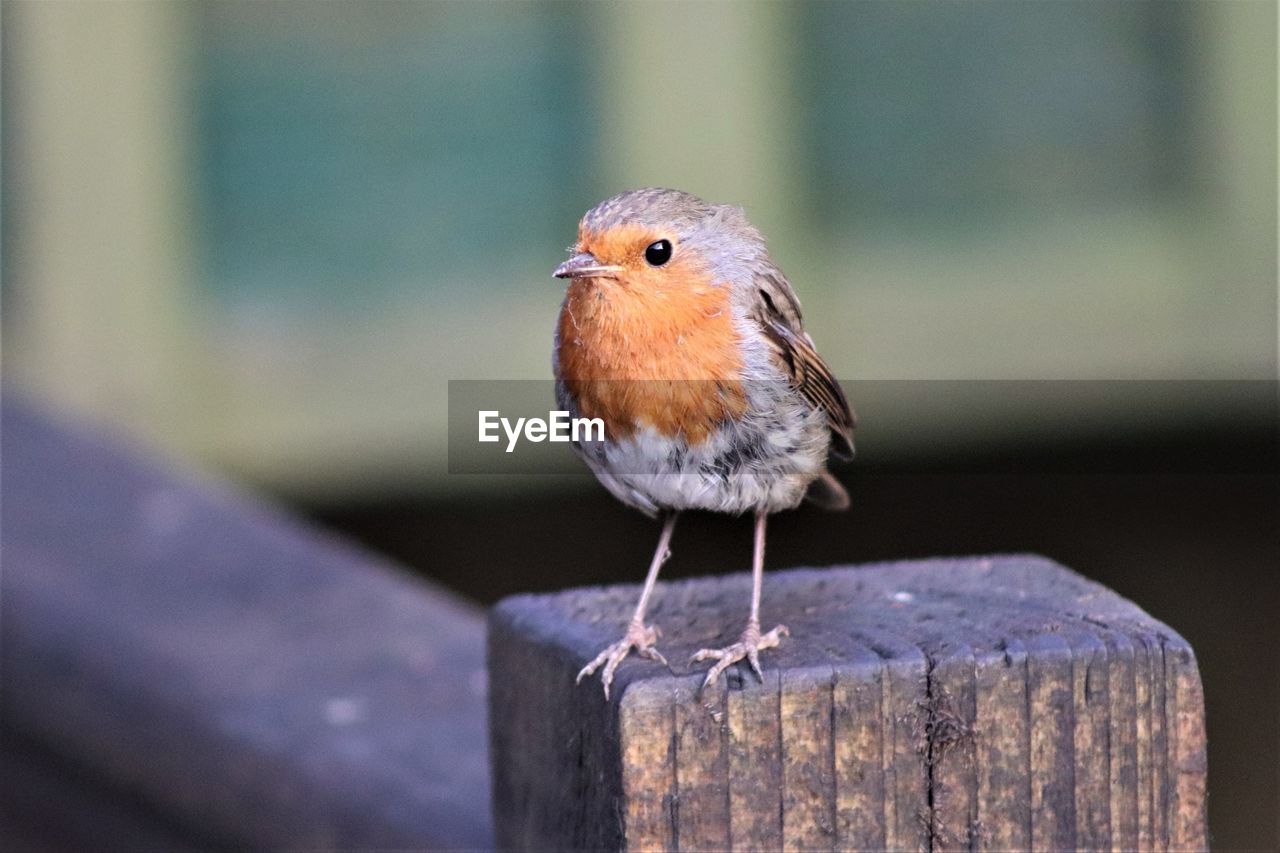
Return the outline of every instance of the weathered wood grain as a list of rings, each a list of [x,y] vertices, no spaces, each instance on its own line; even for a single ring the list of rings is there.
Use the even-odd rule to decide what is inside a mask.
[[[836,799],[836,846],[845,849],[885,849],[887,845],[885,804],[887,775],[884,771],[885,722],[882,716],[885,673],[880,658],[869,650],[863,650],[860,657],[834,673],[832,689],[832,729]]]
[[[727,744],[723,709],[725,697],[725,687],[723,683],[708,688],[702,698],[694,685],[678,684],[673,698],[675,746],[676,819],[673,823],[678,833],[674,841],[677,848],[696,850],[724,850],[729,848],[729,786]]]
[[[976,710],[975,661],[973,651],[967,643],[945,640],[926,642],[926,653],[931,663],[928,678],[924,756],[928,765],[931,801],[930,822],[933,850],[969,850],[978,833],[976,760],[974,738]]]
[[[1133,642],[1124,634],[1108,630],[1103,635],[1108,651],[1108,695],[1110,700],[1108,725],[1109,759],[1108,763],[1111,825],[1111,846],[1113,850],[1133,850],[1139,848],[1139,819],[1137,753],[1137,714],[1135,684],[1135,656]]]
[[[1041,557],[1012,556],[774,572],[766,577],[762,622],[788,624],[793,635],[763,656],[765,683],[736,667],[703,697],[696,694],[703,670],[630,659],[619,668],[611,701],[605,702],[595,678],[574,687],[571,674],[622,631],[638,590],[625,586],[507,599],[490,613],[492,678],[510,682],[491,690],[496,819],[500,845],[548,849],[587,845],[613,849],[857,850],[1192,849],[1205,847],[1203,699],[1193,653],[1180,637],[1120,597]],[[745,615],[750,578],[739,575],[659,585],[651,613],[664,632],[660,648],[672,662],[735,637]],[[584,752],[586,728],[599,751]]]
[[[831,850],[835,840],[835,798],[834,753],[832,745],[832,672],[830,668],[804,669],[782,670],[779,712],[781,723],[783,850]]]
[[[974,740],[977,768],[978,830],[973,844],[978,850],[1005,851],[1031,849],[1030,722],[1029,716],[1027,650],[1019,640],[1009,637],[997,648],[977,658],[975,679],[976,697]]]
[[[729,740],[729,797],[730,847],[737,850],[776,851],[783,847],[782,824],[782,725],[779,703],[781,695],[780,673],[773,669],[764,673],[763,683],[745,682],[740,689],[726,691],[726,718]]]
[[[1207,747],[1204,735],[1203,709],[1204,705],[1203,690],[1192,651],[1188,646],[1167,649],[1166,664],[1171,670],[1170,682],[1174,693],[1174,708],[1170,716],[1173,743],[1170,751],[1173,780],[1169,812],[1171,821],[1169,845],[1171,849],[1193,849],[1206,846],[1207,840],[1203,816],[1206,793]]]
[[[675,739],[656,738],[651,733],[667,731],[673,712],[669,699],[656,694],[633,691],[623,702],[621,732],[622,765],[634,769],[623,781],[624,824],[627,828],[629,846],[636,850],[672,850],[677,846],[674,832],[676,824],[677,782],[675,775]]]

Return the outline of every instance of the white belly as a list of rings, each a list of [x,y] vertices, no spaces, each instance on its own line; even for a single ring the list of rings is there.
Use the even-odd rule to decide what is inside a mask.
[[[628,439],[588,444],[578,449],[581,456],[609,491],[624,503],[650,513],[666,510],[700,509],[737,514],[752,511],[774,512],[798,506],[809,484],[821,473],[826,461],[830,438],[824,414],[808,407],[794,391],[779,383],[767,383],[754,386],[747,416],[721,425],[704,443],[691,447],[680,437],[661,436],[649,427],[641,427]]]

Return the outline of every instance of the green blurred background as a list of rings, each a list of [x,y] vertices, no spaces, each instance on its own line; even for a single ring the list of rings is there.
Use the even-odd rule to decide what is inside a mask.
[[[655,532],[584,477],[449,475],[446,465],[447,379],[545,379],[562,284],[549,278],[587,207],[622,188],[662,184],[745,205],[804,300],[809,329],[839,377],[904,381],[860,404],[871,449],[841,474],[855,494],[849,517],[791,513],[774,524],[771,566],[995,550],[1039,550],[1111,585],[1187,635],[1199,652],[1209,697],[1212,827],[1219,847],[1269,847],[1277,840],[1276,511],[1274,389],[1277,372],[1276,3],[1260,0],[1181,2],[509,3],[505,2],[5,2],[3,6],[3,353],[6,386],[266,492],[407,561],[482,603],[511,591],[639,578]],[[1144,382],[1142,393],[1102,393],[1084,430],[1024,403],[993,414],[991,400],[916,380],[1036,380],[1048,399],[1061,379]],[[750,538],[744,525],[709,517],[682,529],[671,577],[745,567]],[[1223,405],[1242,388],[1271,407]],[[1205,380],[1212,393],[1186,393],[1182,380]],[[1245,662],[1270,661],[1269,678]]]

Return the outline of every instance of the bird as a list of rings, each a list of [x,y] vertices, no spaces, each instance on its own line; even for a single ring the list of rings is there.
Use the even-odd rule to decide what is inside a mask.
[[[617,666],[631,653],[670,666],[656,647],[660,633],[644,619],[680,513],[694,509],[754,517],[752,586],[748,620],[736,643],[697,651],[688,663],[714,660],[699,690],[711,685],[728,667],[744,659],[762,681],[759,652],[777,647],[789,631],[783,624],[761,633],[760,612],[767,516],[794,508],[806,499],[829,510],[847,509],[849,495],[827,468],[829,457],[852,458],[856,417],[844,393],[803,327],[800,302],[786,277],[771,258],[763,238],[740,206],[710,203],[681,190],[653,187],[624,191],[593,206],[579,221],[577,239],[552,276],[568,281],[555,330],[552,361],[558,405],[575,417],[601,420],[604,438],[574,442],[574,450],[605,488],[621,502],[663,522],[637,606],[622,638],[604,649],[578,673],[576,684],[600,670],[606,701]]]

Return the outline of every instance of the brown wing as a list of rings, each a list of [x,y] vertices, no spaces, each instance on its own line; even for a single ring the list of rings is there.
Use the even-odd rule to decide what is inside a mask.
[[[759,279],[757,321],[773,346],[781,363],[789,373],[793,384],[811,404],[825,412],[832,434],[832,453],[841,458],[851,458],[854,452],[853,439],[856,418],[838,382],[815,349],[811,339],[802,329],[798,303],[788,283],[779,273]]]

